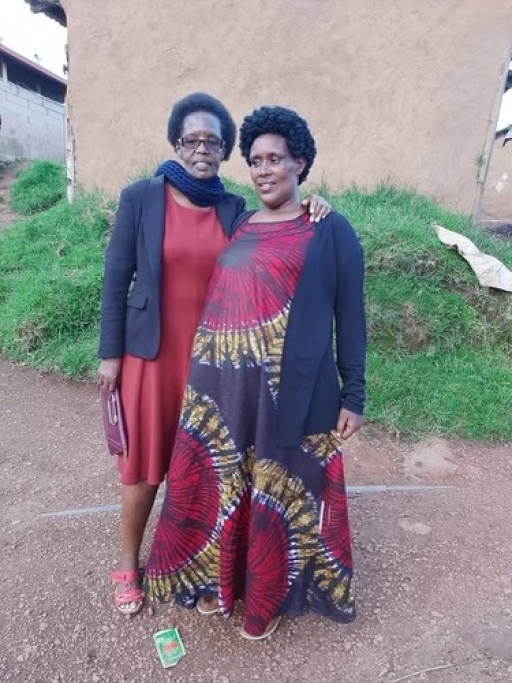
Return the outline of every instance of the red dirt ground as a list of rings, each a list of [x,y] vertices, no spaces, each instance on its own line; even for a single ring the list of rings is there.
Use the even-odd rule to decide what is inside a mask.
[[[436,683],[477,683],[512,680],[512,459],[510,446],[488,446],[438,439],[417,444],[400,443],[367,427],[346,449],[349,485],[442,485],[454,488],[375,492],[362,488],[350,498],[360,615],[354,625],[342,626],[314,616],[285,621],[268,643],[247,643],[238,636],[239,616],[227,621],[170,606],[126,620],[111,607],[109,572],[116,560],[119,515],[116,510],[58,517],[45,514],[117,504],[119,495],[115,469],[103,445],[96,390],[9,364],[0,358],[0,492],[3,593],[3,616],[0,622],[0,680],[4,683],[118,683],[132,681],[214,683],[270,682],[389,683],[420,670],[444,666],[411,679]],[[161,669],[152,640],[153,631],[178,625],[189,653],[170,674]]]

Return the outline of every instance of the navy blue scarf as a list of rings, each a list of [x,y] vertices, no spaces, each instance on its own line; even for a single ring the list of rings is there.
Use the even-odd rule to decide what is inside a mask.
[[[207,180],[202,180],[195,178],[185,170],[184,166],[173,160],[168,160],[158,167],[155,173],[155,176],[163,175],[167,181],[184,195],[195,205],[201,207],[213,206],[218,204],[225,194],[225,189],[223,184],[217,175]]]

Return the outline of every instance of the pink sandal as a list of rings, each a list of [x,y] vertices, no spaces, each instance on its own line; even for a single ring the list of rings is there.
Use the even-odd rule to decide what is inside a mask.
[[[111,577],[114,584],[122,584],[122,589],[114,592],[114,599],[115,605],[119,612],[125,615],[130,615],[138,613],[142,607],[143,601],[143,592],[140,587],[134,588],[131,584],[136,581],[139,582],[141,573],[137,570],[128,570],[126,571],[115,571],[111,573]]]

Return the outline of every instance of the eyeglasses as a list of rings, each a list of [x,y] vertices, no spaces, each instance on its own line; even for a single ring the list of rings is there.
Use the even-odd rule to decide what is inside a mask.
[[[187,137],[183,137],[179,139],[180,145],[189,150],[197,150],[202,143],[209,152],[218,152],[224,148],[224,141],[216,137],[207,138]]]

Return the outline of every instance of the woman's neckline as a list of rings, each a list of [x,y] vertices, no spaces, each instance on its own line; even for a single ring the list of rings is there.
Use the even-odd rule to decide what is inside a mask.
[[[304,209],[292,217],[288,218],[278,218],[277,216],[271,220],[261,220],[257,218],[258,213],[261,211],[259,210],[248,218],[248,224],[273,224],[280,223],[278,224],[286,223],[290,223],[305,215],[308,212]],[[278,214],[278,212],[275,213]]]
[[[206,213],[210,212],[213,208],[213,206],[201,207],[194,204],[181,192],[170,183],[165,181],[166,192],[168,192],[173,201],[180,207],[186,210],[193,211],[198,211],[202,213]]]

